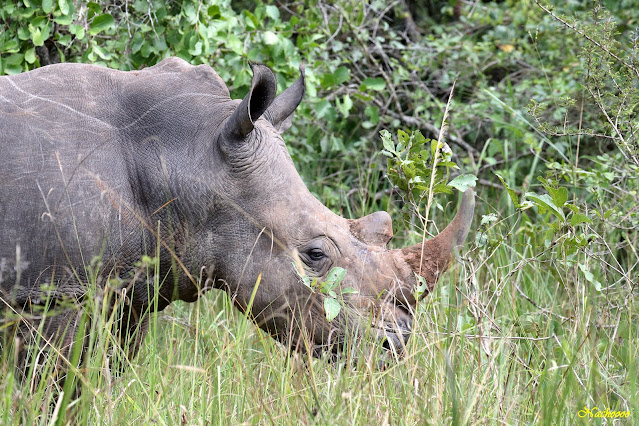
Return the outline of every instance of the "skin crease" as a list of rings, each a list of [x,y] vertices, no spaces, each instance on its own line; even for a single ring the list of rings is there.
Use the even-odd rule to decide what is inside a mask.
[[[104,289],[107,277],[119,277],[127,309],[133,313],[118,325],[123,336],[136,335],[130,353],[134,355],[146,329],[145,315],[156,292],[159,311],[175,300],[193,301],[212,286],[227,291],[237,306],[274,337],[296,349],[309,345],[314,354],[337,350],[349,332],[373,326],[374,335],[399,351],[410,334],[414,307],[415,272],[425,276],[430,290],[449,264],[454,246],[463,243],[470,226],[474,204],[472,192],[466,193],[457,217],[437,238],[399,251],[385,248],[392,235],[391,218],[383,211],[353,221],[337,216],[311,195],[296,170],[281,137],[304,93],[304,76],[276,98],[276,78],[266,66],[254,65],[251,89],[243,100],[230,100],[227,87],[208,65],[193,66],[177,58],[171,58],[143,71],[122,72],[88,65],[55,65],[13,77],[0,77],[0,146],[8,157],[0,169],[0,254],[7,270],[23,270],[21,277],[5,274],[0,281],[0,316],[9,310],[28,313],[41,301],[71,298],[79,304],[86,293],[87,274],[84,265],[99,257],[97,287]],[[341,288],[353,287],[358,293],[344,296],[345,306],[333,321],[326,321],[322,295],[303,285],[298,267],[307,275],[323,279],[333,266],[347,269]],[[158,247],[160,288],[151,288],[135,266],[143,253],[154,255]],[[48,337],[60,336],[76,318],[70,312],[47,318]],[[19,331],[26,339],[37,322],[25,320]],[[259,279],[250,313],[247,307]],[[54,291],[42,291],[42,284],[53,285]]]

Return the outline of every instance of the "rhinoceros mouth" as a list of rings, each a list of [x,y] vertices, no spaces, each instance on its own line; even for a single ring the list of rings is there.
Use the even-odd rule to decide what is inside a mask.
[[[396,299],[392,301],[387,301],[375,307],[373,320],[370,324],[371,331],[375,339],[379,342],[381,342],[382,348],[394,355],[400,356],[404,354],[412,331],[414,312],[412,309],[406,307]]]
[[[366,363],[370,363],[378,368],[383,369],[403,359],[407,352],[407,346],[411,333],[409,329],[370,328],[363,333],[353,336],[343,335],[331,342],[317,342],[312,345],[312,353],[313,357],[335,362],[349,361],[358,364],[362,361]]]
[[[395,327],[391,328],[387,327],[385,328],[372,328],[377,340],[381,342],[381,345],[384,350],[394,355],[401,357],[405,354],[407,345],[412,331],[408,328],[397,328]]]
[[[348,344],[349,340],[357,345],[363,341],[367,341],[373,344],[372,349],[376,346],[392,358],[401,358],[405,353],[412,331],[414,312],[395,301],[387,301],[380,303],[368,303],[363,305],[351,304],[346,305],[344,323],[336,324],[332,327],[334,334],[329,340],[330,352],[341,352],[340,348],[344,343]],[[318,347],[327,347],[316,342]],[[341,332],[337,330],[341,328]]]
[[[331,360],[339,360],[347,353],[356,354],[355,359],[362,357],[366,359],[375,354],[388,362],[397,361],[404,357],[407,351],[407,347],[412,331],[412,317],[403,311],[392,317],[388,317],[383,320],[371,318],[365,319],[352,308],[348,310],[353,316],[343,324],[334,324],[327,336],[314,342],[312,346],[312,353],[317,358],[323,358],[327,356]]]

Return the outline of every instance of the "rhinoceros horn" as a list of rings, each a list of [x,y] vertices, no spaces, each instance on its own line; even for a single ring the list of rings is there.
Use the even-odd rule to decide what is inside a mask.
[[[236,108],[228,119],[225,126],[225,134],[240,140],[244,139],[251,133],[254,128],[254,124],[265,112],[274,101],[277,89],[277,81],[272,71],[264,65],[258,64],[251,64],[253,75],[251,85],[248,93]]]
[[[469,188],[464,193],[460,207],[455,217],[449,225],[435,237],[418,244],[400,250],[400,257],[406,262],[413,272],[425,278],[428,288],[424,295],[433,290],[438,278],[450,265],[455,247],[462,245],[469,231],[472,221],[475,203],[473,190]]]

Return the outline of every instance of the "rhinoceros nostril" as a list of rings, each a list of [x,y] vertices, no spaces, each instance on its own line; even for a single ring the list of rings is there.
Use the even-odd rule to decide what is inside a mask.
[[[382,345],[382,346],[385,350],[389,351],[392,350],[391,344],[388,337],[387,337],[383,340]]]
[[[410,329],[404,329],[404,331],[402,333],[402,338],[404,342],[404,345],[408,344],[411,334]]]
[[[392,330],[393,336],[394,334],[399,342],[400,338],[402,342],[404,346],[408,343],[411,333],[411,329],[412,321],[404,320],[398,320],[395,326]]]
[[[386,350],[395,354],[400,355],[404,353],[406,343],[407,343],[410,336],[410,332],[401,332],[401,333],[386,331],[384,339],[382,342],[382,347]]]
[[[412,318],[402,318],[397,320],[396,325],[396,329],[392,331],[397,335],[398,339],[401,338],[404,347],[408,342],[411,335],[412,325]]]

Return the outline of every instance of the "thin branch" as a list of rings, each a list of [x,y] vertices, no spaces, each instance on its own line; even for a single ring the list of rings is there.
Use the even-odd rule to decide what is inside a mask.
[[[578,34],[586,39],[606,53],[613,58],[621,63],[627,67],[631,70],[639,77],[639,70],[631,64],[625,61],[613,52],[610,49],[603,45],[592,37],[582,31],[562,18],[555,14],[548,8],[542,5],[539,0],[534,0],[537,5],[554,19],[561,23],[565,26]]]

